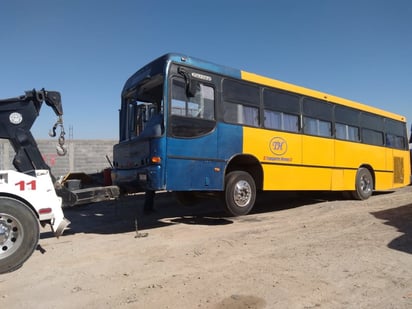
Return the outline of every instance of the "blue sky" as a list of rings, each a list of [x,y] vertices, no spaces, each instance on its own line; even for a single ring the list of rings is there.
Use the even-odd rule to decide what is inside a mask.
[[[118,111],[120,104],[120,93],[126,79],[144,64],[168,52],[178,52],[217,63],[271,77],[329,93],[404,115],[412,122],[412,0],[289,0],[255,1],[235,0],[183,1],[155,0],[148,1],[126,0],[111,1],[105,0],[1,0],[0,8],[0,98],[19,96],[31,88],[61,91],[62,95],[66,133],[76,139],[118,139]],[[33,129],[35,138],[48,138],[48,132],[56,119],[50,108],[44,105],[39,118]]]

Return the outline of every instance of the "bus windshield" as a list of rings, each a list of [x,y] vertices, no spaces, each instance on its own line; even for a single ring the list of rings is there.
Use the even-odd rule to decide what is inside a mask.
[[[163,120],[162,116],[163,112],[163,103],[162,99],[163,93],[163,78],[160,74],[154,77],[144,79],[124,94],[124,99],[127,105],[127,133],[129,139],[141,136],[146,136],[151,137],[160,136],[163,132]]]
[[[153,116],[157,114],[157,109],[156,105],[152,103],[137,102],[133,102],[129,105],[133,112],[133,117],[130,118],[135,122],[133,126],[135,131],[135,135],[138,136],[142,133],[150,122],[150,121],[153,117]]]

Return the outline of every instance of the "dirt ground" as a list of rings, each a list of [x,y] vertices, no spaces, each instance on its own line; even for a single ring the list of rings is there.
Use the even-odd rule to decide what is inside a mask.
[[[70,230],[57,240],[47,229],[43,231],[38,249],[22,268],[12,273],[0,275],[0,308],[212,308],[216,309],[263,308],[412,308],[412,186],[389,193],[376,194],[366,201],[351,201],[342,199],[340,195],[323,193],[301,194],[269,193],[260,198],[252,214],[236,218],[226,217],[213,199],[193,208],[180,207],[169,193],[158,194],[156,198],[157,213],[144,216],[142,212],[143,196],[128,197],[116,202],[112,201],[66,209],[65,214],[72,222]]]

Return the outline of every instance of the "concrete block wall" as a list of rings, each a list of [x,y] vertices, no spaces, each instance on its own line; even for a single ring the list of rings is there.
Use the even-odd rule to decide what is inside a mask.
[[[117,142],[117,140],[70,140],[66,141],[67,154],[64,156],[59,156],[56,151],[57,139],[51,139],[49,140],[37,140],[38,146],[46,163],[50,166],[52,173],[57,177],[62,176],[70,172],[79,172],[92,173],[99,172],[110,166],[106,156],[107,155],[111,162],[113,158],[113,147]],[[14,151],[9,141],[0,139],[0,170],[14,169],[12,162],[14,155]]]

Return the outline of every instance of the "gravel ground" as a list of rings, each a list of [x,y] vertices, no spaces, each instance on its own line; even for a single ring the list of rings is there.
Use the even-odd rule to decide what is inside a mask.
[[[215,200],[210,200],[190,208],[179,206],[169,192],[156,195],[156,213],[147,216],[142,213],[143,199],[141,195],[124,198],[118,201],[104,202],[66,209],[66,216],[72,221],[71,228],[58,240],[47,230],[43,231],[38,249],[22,268],[12,273],[0,275],[0,303],[2,308],[210,308],[218,309],[265,308],[412,308],[412,186],[392,192],[376,194],[366,201],[343,200],[338,194],[322,193],[289,194],[285,193],[270,193],[262,195],[251,215],[236,218],[226,217]]]

